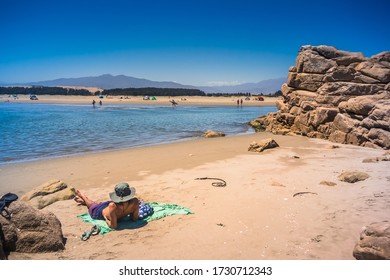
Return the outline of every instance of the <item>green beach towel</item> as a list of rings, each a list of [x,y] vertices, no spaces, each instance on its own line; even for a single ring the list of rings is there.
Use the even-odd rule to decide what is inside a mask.
[[[144,204],[146,204],[150,206],[154,209],[154,213],[150,216],[149,216],[144,219],[134,222],[129,219],[122,219],[118,221],[118,230],[125,229],[132,229],[141,227],[145,225],[149,222],[173,215],[182,214],[184,215],[193,214],[188,208],[180,206],[176,204],[170,204],[155,202],[149,202]],[[78,216],[78,217],[83,219],[84,222],[91,223],[94,225],[99,225],[101,229],[100,233],[103,235],[108,232],[114,230],[110,228],[104,220],[100,220],[92,219],[88,213],[85,213]]]

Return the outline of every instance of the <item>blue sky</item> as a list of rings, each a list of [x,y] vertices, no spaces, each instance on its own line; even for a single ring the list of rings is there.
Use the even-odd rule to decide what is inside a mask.
[[[0,0],[0,7],[0,82],[5,83],[25,82],[98,75],[109,73],[115,75],[120,74],[159,81],[175,81],[183,84],[204,85],[237,84],[287,76],[288,67],[294,64],[300,45],[331,45],[343,50],[363,52],[367,57],[383,51],[390,51],[390,0],[354,1],[276,1],[257,1],[251,0],[227,1],[199,0],[193,1],[159,0],[153,1],[113,0],[107,1],[95,0],[37,1]]]

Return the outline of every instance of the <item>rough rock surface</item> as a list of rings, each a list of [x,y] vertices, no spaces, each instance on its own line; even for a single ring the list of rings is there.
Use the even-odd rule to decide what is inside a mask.
[[[4,250],[4,246],[3,243],[4,239],[4,235],[2,230],[2,226],[0,222],[0,260],[6,260],[7,258],[6,254]]]
[[[257,142],[252,142],[249,147],[248,150],[248,151],[255,152],[261,152],[265,150],[265,149],[269,149],[279,147],[279,146],[275,140],[270,138]]]
[[[16,252],[31,253],[52,252],[64,249],[64,238],[62,232],[61,223],[53,213],[46,211],[38,210],[22,201],[13,201],[8,208],[8,210],[12,215],[10,219],[7,219],[0,215],[0,222],[4,235],[5,242],[3,244],[4,250],[9,252],[14,251]]]
[[[342,181],[350,183],[354,183],[359,181],[363,181],[370,177],[369,176],[368,173],[355,171],[356,172],[344,172],[338,176],[339,180]]]
[[[356,244],[353,251],[353,255],[356,259],[363,260],[390,260],[390,222],[385,221],[378,223],[374,223],[370,225],[363,228],[360,236],[360,240]]]
[[[297,134],[315,138],[328,139],[333,142],[388,149],[390,148],[390,52],[384,52],[368,58],[362,54],[342,51],[330,46],[303,46],[299,51],[295,66],[290,67],[287,82],[281,87],[283,99],[277,102],[278,112],[268,114],[250,122],[250,124],[258,130],[264,130],[277,134]]]
[[[202,136],[206,138],[224,137],[226,135],[222,132],[219,132],[211,130],[209,130],[205,132]]]
[[[27,202],[36,208],[41,209],[57,201],[62,200],[72,199],[75,195],[74,188],[68,188],[67,184],[62,181],[54,179],[43,184],[34,189],[23,196],[20,200]]]

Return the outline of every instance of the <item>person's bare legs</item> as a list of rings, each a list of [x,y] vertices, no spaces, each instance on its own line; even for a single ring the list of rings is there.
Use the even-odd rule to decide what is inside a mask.
[[[73,199],[77,202],[81,204],[86,205],[89,210],[90,207],[94,201],[90,200],[89,198],[80,191],[78,190],[75,191],[77,196]]]

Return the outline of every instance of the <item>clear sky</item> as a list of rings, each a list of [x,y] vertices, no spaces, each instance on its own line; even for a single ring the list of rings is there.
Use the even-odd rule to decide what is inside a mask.
[[[184,84],[200,85],[233,84],[258,81],[286,76],[289,66],[294,65],[300,45],[331,45],[343,50],[363,52],[367,57],[383,51],[390,51],[390,0],[351,1],[347,0],[309,1],[201,0],[95,0],[91,1],[85,0],[44,1],[38,0],[0,0],[0,82],[5,83],[25,82],[98,75],[109,73],[115,75],[121,74],[158,81],[174,81]]]

